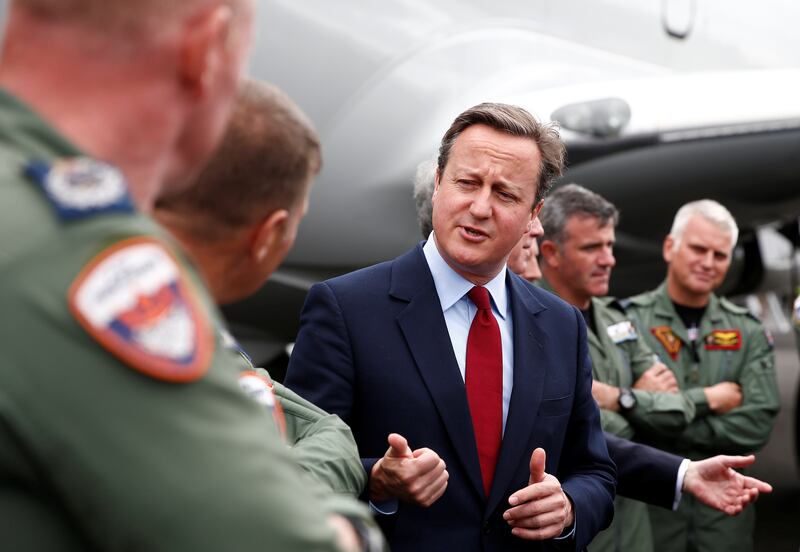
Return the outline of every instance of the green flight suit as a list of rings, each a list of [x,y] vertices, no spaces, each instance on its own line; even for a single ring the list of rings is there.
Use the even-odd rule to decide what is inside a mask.
[[[294,462],[263,408],[244,395],[237,384],[238,368],[211,331],[196,332],[195,349],[190,365],[198,367],[184,383],[168,382],[153,376],[166,373],[161,364],[117,360],[122,350],[131,359],[131,350],[146,358],[156,358],[144,345],[149,335],[138,335],[136,347],[119,350],[113,355],[73,312],[85,313],[80,302],[84,282],[77,277],[96,273],[90,262],[117,246],[125,252],[130,237],[172,259],[183,302],[171,311],[181,323],[191,320],[178,307],[189,305],[194,329],[215,327],[219,316],[197,275],[187,268],[156,223],[130,209],[113,212],[104,208],[105,197],[89,197],[98,209],[70,219],[26,171],[47,163],[82,155],[22,103],[0,90],[0,533],[4,550],[46,552],[50,550],[145,550],[336,551],[334,531],[325,522],[330,512],[337,511],[368,520],[364,507],[303,481],[304,473]],[[175,342],[148,341],[147,346],[168,348],[184,342],[177,324]],[[81,196],[82,183],[67,180],[67,193]],[[126,321],[136,323],[136,308],[126,314]],[[120,274],[125,265],[102,265]],[[138,282],[136,273],[128,274],[124,281]],[[107,284],[122,290],[118,281]]]
[[[295,393],[280,383],[273,380],[265,369],[255,368],[250,357],[227,331],[223,331],[223,341],[230,350],[236,352],[243,372],[256,371],[267,381],[280,406],[285,424],[285,438],[295,459],[301,467],[336,493],[358,497],[364,489],[367,480],[367,476],[360,459],[360,455],[351,430],[337,415],[330,414]],[[267,408],[272,414],[273,408]]]
[[[638,434],[641,439],[651,445],[695,460],[718,454],[748,454],[759,450],[768,440],[779,406],[779,398],[775,376],[773,349],[761,324],[744,309],[723,298],[712,296],[700,322],[696,343],[692,345],[686,328],[667,294],[665,283],[655,290],[631,298],[628,310],[650,346],[674,373],[683,395],[695,404],[695,418],[679,436],[655,432]],[[676,513],[650,507],[657,551],[748,551],[753,549],[754,509],[749,507],[737,517],[731,517],[698,503],[693,497],[684,495]],[[734,381],[742,387],[742,405],[721,416],[710,412],[703,388],[723,381]]]
[[[592,312],[596,333],[591,327],[587,327],[587,336],[594,380],[617,387],[632,387],[638,377],[655,363],[654,354],[640,337],[617,301],[612,297],[592,298]],[[692,420],[694,413],[694,406],[678,394],[656,393],[639,390],[631,390],[636,398],[636,407],[624,413],[600,409],[602,426],[605,431],[627,439],[633,439],[639,428],[655,428],[674,433],[680,432]],[[611,525],[596,536],[589,546],[591,552],[609,552],[626,551],[647,552],[653,550],[653,538],[646,504],[619,496],[615,500],[615,514]],[[538,284],[549,291],[554,291],[547,281],[543,279]]]

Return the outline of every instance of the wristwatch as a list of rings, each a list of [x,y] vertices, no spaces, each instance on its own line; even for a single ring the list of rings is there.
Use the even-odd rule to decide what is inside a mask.
[[[636,406],[637,402],[636,398],[634,394],[630,388],[620,387],[619,390],[620,391],[618,403],[621,411],[626,412],[632,410]]]

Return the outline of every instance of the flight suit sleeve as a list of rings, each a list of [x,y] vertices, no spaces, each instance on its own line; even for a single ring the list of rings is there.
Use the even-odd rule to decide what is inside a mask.
[[[613,411],[605,409],[600,409],[601,423],[603,430],[616,436],[626,439],[633,439],[635,432],[628,421],[623,415]]]
[[[361,463],[358,450],[350,429],[338,416],[327,413],[279,383],[275,382],[273,389],[282,407],[286,419],[287,439],[292,447],[291,451],[298,464],[337,493],[349,494],[357,497],[363,490],[366,483],[366,474]]]
[[[6,272],[0,286],[0,303],[15,315],[0,321],[0,356],[3,368],[0,384],[7,399],[0,415],[2,424],[24,445],[29,462],[42,467],[43,481],[58,505],[96,550],[137,549],[155,551],[196,550],[228,550],[261,552],[265,549],[337,552],[334,530],[328,522],[333,510],[321,485],[310,485],[305,473],[296,465],[265,409],[245,396],[237,382],[238,370],[214,341],[204,344],[216,350],[206,372],[189,382],[172,383],[147,374],[117,359],[84,330],[65,308],[64,269],[56,268],[68,262],[54,250],[33,259],[34,267],[17,264],[12,282]]]
[[[757,451],[766,444],[780,406],[774,367],[774,353],[761,327],[753,325],[749,331],[746,355],[737,379],[741,387],[743,396],[742,405],[723,415],[710,414],[694,421],[684,432],[680,439],[695,448],[715,453],[734,454],[743,454]]]
[[[694,404],[682,393],[656,393],[635,389],[631,389],[637,400],[635,407],[624,415],[636,431],[651,432],[668,435],[679,435],[694,418],[695,410]]]
[[[679,435],[694,418],[695,412],[694,404],[681,393],[670,393],[652,392],[636,389],[631,389],[636,399],[636,406],[631,410],[625,413],[626,418],[636,431],[669,435]],[[656,362],[657,357],[641,336],[627,344],[626,351],[629,355],[633,383]]]

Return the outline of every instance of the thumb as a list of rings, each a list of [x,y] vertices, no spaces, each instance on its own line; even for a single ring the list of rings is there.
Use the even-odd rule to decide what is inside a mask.
[[[404,458],[413,457],[413,453],[409,447],[406,439],[402,436],[393,432],[387,438],[389,445],[386,455],[387,457]]]
[[[529,484],[539,483],[544,479],[545,475],[546,454],[544,449],[540,448],[536,448],[532,454],[530,464],[530,477]]]
[[[750,455],[748,456],[721,456],[721,458],[726,467],[733,468],[743,468],[749,466],[755,462],[755,455]]]

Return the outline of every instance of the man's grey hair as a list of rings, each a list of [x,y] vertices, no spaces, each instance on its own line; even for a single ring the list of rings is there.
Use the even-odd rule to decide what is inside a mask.
[[[615,227],[619,219],[619,212],[613,204],[598,194],[582,186],[573,183],[561,186],[549,195],[539,215],[544,231],[541,240],[549,240],[562,245],[566,239],[565,230],[566,224],[571,217],[576,216],[592,217],[597,219],[600,226],[606,226],[610,221]]]
[[[677,212],[674,218],[670,234],[673,239],[673,248],[676,249],[679,245],[686,226],[690,219],[696,215],[704,218],[722,231],[730,234],[731,238],[730,248],[733,249],[737,241],[739,232],[738,226],[734,218],[727,208],[718,202],[710,199],[703,199],[684,204]]]
[[[529,138],[537,145],[541,159],[538,167],[532,167],[537,176],[537,188],[532,209],[543,199],[551,187],[554,179],[562,174],[565,161],[565,147],[558,133],[557,126],[553,123],[544,124],[539,122],[525,109],[513,105],[497,103],[482,103],[467,110],[457,116],[443,137],[440,145],[437,169],[440,175],[444,172],[454,143],[460,134],[470,126],[485,125],[493,129],[515,136]]]
[[[433,230],[432,221],[432,197],[435,186],[435,177],[437,165],[435,159],[431,159],[418,164],[414,180],[414,186],[413,195],[416,207],[417,218],[421,233],[423,238],[427,239]]]

